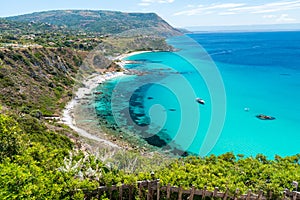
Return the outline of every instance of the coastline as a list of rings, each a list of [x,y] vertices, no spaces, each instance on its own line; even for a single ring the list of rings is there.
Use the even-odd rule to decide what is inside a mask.
[[[96,116],[84,116],[93,113],[86,111],[90,111],[89,108],[83,108],[83,105],[87,105],[91,104],[91,96],[93,91],[98,85],[103,83],[109,80],[126,75],[122,72],[106,72],[105,74],[101,74],[95,73],[86,78],[87,79],[82,82],[82,86],[75,92],[74,97],[67,104],[64,109],[62,113],[61,122],[68,126],[83,138],[88,140],[93,143],[95,143],[98,147],[118,149],[129,148],[127,144],[119,140],[118,141],[114,138],[111,138],[105,131],[101,131],[99,127],[97,127],[97,123],[82,123],[78,124],[77,121],[83,121],[85,117],[92,118]],[[122,54],[113,60],[119,60],[115,63],[123,69],[127,62],[123,60],[124,58],[143,53],[150,52],[152,51],[137,51],[129,53]],[[89,121],[94,121],[97,119],[93,119]]]
[[[128,71],[123,67],[127,64],[130,64],[131,62],[126,60],[122,60],[128,57],[144,53],[154,52],[152,51],[133,51],[135,52],[131,52],[126,54],[121,54],[121,55],[116,57],[115,60],[116,60],[116,64],[121,67],[124,71]]]
[[[154,51],[136,51],[128,53],[124,54],[120,54],[122,55],[116,57],[115,60],[122,60],[128,57],[139,54],[152,52]]]
[[[118,72],[114,74],[106,74],[102,75],[96,74],[92,74],[87,80],[83,82],[84,87],[79,88],[75,94],[75,98],[74,98],[68,103],[63,111],[62,120],[63,123],[67,125],[81,136],[98,142],[103,143],[104,146],[107,146],[115,148],[120,148],[119,146],[107,140],[92,134],[82,128],[77,126],[74,114],[76,112],[74,112],[76,108],[83,99],[88,95],[92,93],[93,89],[94,89],[100,84],[107,80],[115,78],[120,76],[124,76],[122,72]]]

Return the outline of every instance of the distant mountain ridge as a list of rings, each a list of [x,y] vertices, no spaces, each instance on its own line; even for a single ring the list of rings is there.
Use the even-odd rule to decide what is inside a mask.
[[[155,13],[127,13],[115,11],[91,10],[56,10],[52,11],[48,11],[40,12],[10,17],[5,18],[9,20],[21,22],[36,23],[44,23],[62,28],[87,32],[96,32],[104,34],[123,34],[127,32],[131,34],[134,32],[136,34],[145,34],[163,36],[167,37],[172,36],[180,35],[182,33],[171,26],[165,21]]]

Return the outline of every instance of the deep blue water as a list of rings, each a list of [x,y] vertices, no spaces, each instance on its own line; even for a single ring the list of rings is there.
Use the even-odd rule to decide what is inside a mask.
[[[127,131],[139,135],[149,143],[160,147],[165,150],[177,149],[201,155],[214,154],[218,155],[228,151],[249,156],[262,153],[272,158],[277,154],[282,156],[293,155],[300,152],[300,32],[263,32],[251,33],[212,33],[194,34],[168,39],[168,43],[181,50],[175,53],[165,52],[154,52],[139,54],[126,59],[138,62],[125,67],[144,72],[143,76],[131,76],[111,81],[103,85],[101,89],[111,92],[111,101],[98,103],[97,109],[103,109],[102,105],[106,105],[105,109],[111,109],[113,114],[109,120],[114,120],[123,131]],[[258,113],[273,116],[276,120],[262,120],[257,118]],[[195,100],[197,96],[205,100],[205,105],[200,105]]]
[[[236,65],[257,66],[282,67],[286,68],[299,69],[300,65],[300,59],[298,59],[300,54],[300,32],[251,32],[249,33],[226,33],[190,34],[189,36],[201,44],[213,59],[214,61]]]

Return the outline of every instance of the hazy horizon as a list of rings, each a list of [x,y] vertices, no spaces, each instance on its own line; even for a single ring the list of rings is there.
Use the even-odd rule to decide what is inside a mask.
[[[201,32],[228,31],[278,31],[282,31],[286,30],[286,31],[290,30],[292,31],[296,30],[300,30],[300,23],[278,24],[259,24],[239,25],[211,25],[203,26],[199,25],[182,27],[176,27],[175,25],[175,28],[182,28],[192,32]],[[29,14],[42,12],[53,11],[75,10],[83,10],[100,11],[100,9],[57,9],[55,10],[48,10],[36,11],[28,13],[23,13],[21,14],[8,16],[4,17],[0,17],[1,18],[11,17],[16,16]],[[109,11],[124,12],[126,11],[110,10],[102,10],[105,11]],[[138,11],[134,12],[130,12],[133,13],[146,13],[148,12],[143,12]]]
[[[8,1],[0,0],[2,6],[0,10],[0,17],[6,17],[52,10],[108,10],[126,12],[144,12],[142,13],[152,12],[156,13],[165,20],[172,26],[181,28],[199,26],[230,26],[253,25],[284,24],[295,24],[300,23],[300,0],[265,0],[258,2],[250,2],[239,0],[212,1],[206,0],[201,1],[197,0],[189,0],[185,1],[173,0],[126,0],[121,4],[116,0],[107,1],[101,0],[97,1],[89,0],[85,1],[75,0],[71,3],[69,2],[56,0],[52,1],[47,1],[29,0],[25,2],[14,0]]]
[[[300,30],[300,24],[296,23],[298,24],[259,24],[245,25],[225,26],[196,26],[186,27],[184,28],[192,32],[198,32],[221,31],[293,31]]]

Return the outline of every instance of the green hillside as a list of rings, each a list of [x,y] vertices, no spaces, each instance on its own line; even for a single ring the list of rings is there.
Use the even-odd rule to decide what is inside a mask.
[[[132,30],[136,30],[134,34],[147,34],[163,36],[170,36],[181,35],[180,31],[177,30],[172,27],[155,13],[127,13],[112,11],[103,11],[81,10],[66,10],[62,11],[52,11],[40,12],[29,14],[5,18],[9,20],[16,21],[27,22],[31,24],[39,23],[43,23],[49,26],[54,26],[57,28],[64,28],[72,30],[82,31],[87,32],[97,32],[103,34],[120,34],[129,31],[130,34],[132,34]]]
[[[246,193],[250,188],[255,194],[264,191],[264,196],[273,193],[272,199],[282,199],[284,189],[295,190],[291,182],[300,180],[300,154],[284,158],[277,156],[272,161],[262,155],[246,158],[241,155],[236,156],[231,153],[217,156],[212,155],[204,158],[193,156],[182,158],[171,157],[153,152],[145,152],[143,148],[136,146],[132,149],[129,145],[121,151],[116,152],[109,149],[92,148],[93,142],[82,139],[73,130],[54,118],[61,114],[64,107],[71,98],[77,85],[85,76],[96,71],[100,73],[110,70],[121,70],[110,60],[122,53],[138,50],[155,50],[170,51],[174,50],[161,36],[174,36],[180,33],[155,14],[127,13],[104,11],[50,11],[0,19],[0,199],[88,199],[86,193],[90,191],[96,191],[99,186],[104,186],[131,184],[134,197],[138,200],[138,192],[137,181],[155,179],[160,179],[162,187],[169,184],[187,189],[193,186],[201,190],[205,185],[209,191],[217,187],[222,191],[229,190],[232,194],[238,187],[241,193]],[[110,193],[102,194],[97,192],[92,199],[108,199]],[[83,70],[85,63],[93,63],[93,67]],[[114,192],[111,199],[118,199],[118,193]],[[122,137],[115,137],[113,139],[123,142]],[[93,49],[98,53],[90,56]],[[178,199],[175,194],[170,199]]]

